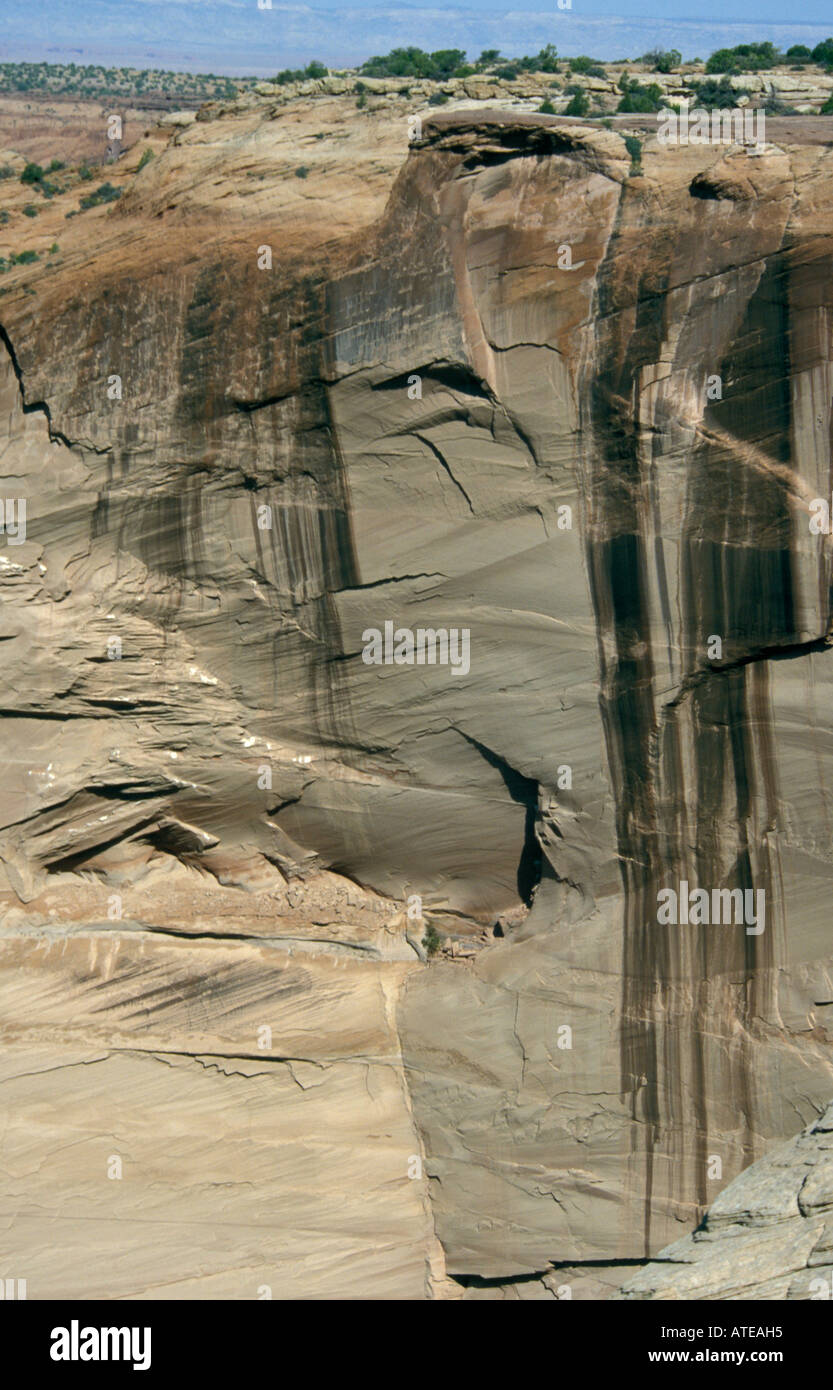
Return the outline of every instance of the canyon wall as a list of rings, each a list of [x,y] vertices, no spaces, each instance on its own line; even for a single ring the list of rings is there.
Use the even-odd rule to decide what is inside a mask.
[[[489,112],[436,115],[394,159],[389,130],[366,142],[363,180],[354,173],[351,123],[248,106],[180,130],[113,208],[70,230],[63,264],[20,274],[1,303],[5,496],[27,498],[26,542],[3,544],[4,914],[0,953],[9,1207],[6,1260],[29,1269],[30,1296],[337,1297],[600,1297],[695,1223],[724,1183],[825,1109],[832,1083],[833,963],[826,901],[833,870],[829,537],[810,531],[810,503],[831,489],[831,149],[773,121],[764,147],[645,147],[638,166],[615,131]],[[680,886],[764,890],[765,926],[659,924],[657,894]],[[366,632],[385,628],[469,631],[469,666],[365,663]],[[303,179],[281,164],[302,141],[316,152]]]

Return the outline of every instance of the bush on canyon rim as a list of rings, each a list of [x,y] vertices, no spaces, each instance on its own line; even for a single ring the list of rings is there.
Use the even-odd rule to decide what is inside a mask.
[[[277,84],[282,85],[311,79],[327,77],[329,70],[319,61],[313,60],[303,69],[286,69],[278,73],[275,79]]]
[[[780,62],[782,56],[770,41],[738,45],[732,48],[717,49],[708,59],[705,70],[708,74],[753,72],[774,67]]]
[[[589,111],[589,100],[585,92],[580,89],[573,89],[573,93],[571,99],[564,112],[565,115],[583,117],[587,115]],[[568,92],[572,89],[568,88]]]
[[[674,49],[666,51],[659,49],[654,49],[642,55],[641,61],[653,71],[668,74],[674,71],[679,67],[682,60],[680,51]]]
[[[707,79],[701,83],[691,85],[697,105],[710,109],[734,109],[737,105],[739,97],[751,95],[750,89],[742,87],[733,87],[728,76],[724,76],[719,83],[713,79]]]
[[[558,72],[557,51],[554,45],[548,43],[536,55],[509,59],[503,58],[499,50],[484,50],[473,65],[467,64],[465,51],[456,49],[440,50],[430,53],[413,46],[393,49],[388,55],[375,55],[362,64],[360,70],[363,74],[376,77],[404,76],[428,80],[443,81],[453,77],[462,78],[487,71],[506,80],[515,80],[521,71],[552,73]]]
[[[463,50],[452,49],[436,51],[430,54],[416,47],[411,46],[392,50],[389,54],[373,56],[361,65],[360,71],[366,75],[376,77],[402,76],[436,80],[446,80],[465,64],[466,55]]]
[[[568,61],[571,73],[605,78],[607,75],[603,66],[595,60],[585,55],[581,55]]]
[[[651,113],[659,111],[663,105],[663,93],[658,84],[650,84],[643,86],[635,79],[626,81],[624,75],[619,84],[623,94],[616,111],[623,113]]]
[[[813,48],[812,57],[814,61],[828,68],[833,67],[833,37],[829,37]]]

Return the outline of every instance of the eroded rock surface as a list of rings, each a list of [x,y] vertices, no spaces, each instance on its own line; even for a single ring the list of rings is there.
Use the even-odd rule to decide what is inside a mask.
[[[614,1297],[623,1300],[670,1299],[701,1300],[774,1300],[797,1299],[828,1300],[833,1296],[833,1106],[791,1142],[781,1145],[734,1180],[712,1204],[699,1230],[663,1250],[656,1260],[634,1275]]]
[[[179,129],[117,205],[71,227],[58,269],[17,270],[4,299],[3,495],[28,499],[26,543],[3,546],[4,917],[0,955],[6,1104],[13,1115],[6,1246],[15,1266],[29,1258],[30,1296],[255,1296],[261,1284],[297,1297],[551,1296],[600,1297],[622,1278],[598,1267],[646,1260],[696,1222],[712,1194],[706,1170],[717,1153],[728,1181],[825,1105],[832,1083],[830,538],[809,531],[810,501],[830,494],[833,153],[808,137],[755,149],[645,146],[640,174],[617,132],[496,113],[437,116],[408,152],[406,120],[350,185],[355,130],[332,118],[305,179],[291,172],[292,142],[322,116],[262,101]],[[657,891],[680,883],[766,891],[766,928],[657,924]],[[365,665],[363,632],[395,626],[470,629],[471,669]],[[222,1237],[189,1241],[170,1221],[214,1222],[222,1191]],[[60,1218],[67,1261],[49,1265],[45,1245]],[[455,946],[426,962],[425,923]],[[77,1268],[93,1222],[101,1261]],[[110,1154],[125,1154],[123,1180],[106,1177]]]

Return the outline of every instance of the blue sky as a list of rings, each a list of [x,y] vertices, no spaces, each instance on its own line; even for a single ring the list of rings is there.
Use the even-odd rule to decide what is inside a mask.
[[[398,45],[413,44],[428,50],[457,46],[475,57],[484,47],[497,47],[506,55],[534,52],[551,41],[565,57],[585,53],[604,59],[633,57],[654,46],[677,47],[685,57],[706,56],[716,47],[765,38],[785,47],[798,41],[812,45],[833,32],[832,0],[805,0],[794,11],[775,0],[736,0],[732,5],[709,0],[572,0],[572,10],[559,12],[555,0],[532,0],[526,5],[512,5],[503,0],[482,0],[469,4],[383,4],[370,0],[306,0],[305,4],[273,0],[271,9],[258,9],[258,0],[26,0],[0,0],[0,59],[166,67],[231,74],[263,74],[316,57],[331,65],[350,64]]]

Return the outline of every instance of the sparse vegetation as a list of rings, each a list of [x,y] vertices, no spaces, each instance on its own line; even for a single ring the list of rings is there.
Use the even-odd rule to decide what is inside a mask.
[[[149,162],[154,158],[153,151],[148,147],[143,152],[137,166],[137,172],[139,172],[146,167]]]
[[[829,37],[820,43],[813,49],[812,54],[813,61],[829,69],[833,67],[833,37]]]
[[[434,106],[442,105],[447,103],[449,99],[445,93],[436,92],[429,97],[428,104]]]
[[[166,99],[178,104],[221,98],[229,99],[252,87],[259,79],[251,77],[233,79],[212,74],[194,74],[155,69],[144,70],[130,67],[106,68],[99,65],[54,64],[38,63],[0,63],[0,91],[72,96],[79,99],[134,98],[139,106],[145,99],[155,106]]]
[[[717,50],[709,57],[705,69],[707,74],[736,74],[771,69],[781,61],[781,56],[770,41],[746,44]]]
[[[767,96],[762,108],[767,115],[774,115],[778,116],[795,115],[800,114],[797,110],[782,99],[771,94]]]
[[[428,957],[431,958],[439,951],[443,943],[444,939],[436,930],[432,924],[428,924],[422,940],[422,944]]]
[[[587,116],[589,109],[589,100],[587,95],[584,90],[576,85],[568,86],[567,91],[571,95],[571,99],[565,110],[564,114],[570,116],[583,117]]]
[[[18,253],[13,253],[7,258],[0,257],[0,274],[4,273],[9,269],[17,265],[26,264],[31,264],[39,260],[39,254],[35,250],[28,249]]]
[[[361,65],[360,71],[366,75],[376,77],[410,77],[426,80],[442,81],[485,73],[513,82],[523,72],[555,73],[559,71],[557,50],[553,44],[547,44],[535,55],[513,58],[503,58],[498,49],[484,50],[474,64],[468,64],[464,50],[448,49],[429,53],[415,47],[398,48],[383,56],[374,56]]]
[[[628,78],[624,73],[618,85],[623,94],[617,107],[617,111],[621,113],[651,113],[659,111],[664,103],[662,88],[657,84],[642,85],[635,79]]]
[[[595,60],[585,55],[581,55],[569,60],[569,66],[571,73],[582,75],[605,78],[607,75],[604,67]]]
[[[669,74],[675,71],[680,65],[682,60],[680,51],[674,49],[666,51],[659,49],[655,49],[643,54],[641,61],[653,71],[665,74]]]
[[[79,206],[79,211],[85,211],[97,206],[113,202],[121,196],[121,190],[116,188],[111,183],[106,182],[93,192],[81,198]]]
[[[730,81],[728,76],[724,76],[720,82],[708,78],[698,84],[692,84],[692,89],[698,105],[708,109],[732,109],[737,106],[739,97],[751,95],[750,89],[741,87],[734,87]]]
[[[276,75],[275,82],[281,85],[326,77],[330,71],[318,60],[313,60],[303,69],[284,69]]]
[[[627,151],[631,159],[630,175],[641,173],[642,149],[642,143],[640,139],[634,135],[625,135],[624,140]]]
[[[438,80],[446,80],[457,73],[465,65],[466,53],[462,50],[452,49],[436,51],[430,54],[416,47],[411,46],[392,50],[388,55],[372,57],[362,64],[360,70],[363,74],[373,77],[386,77],[399,76]]]

